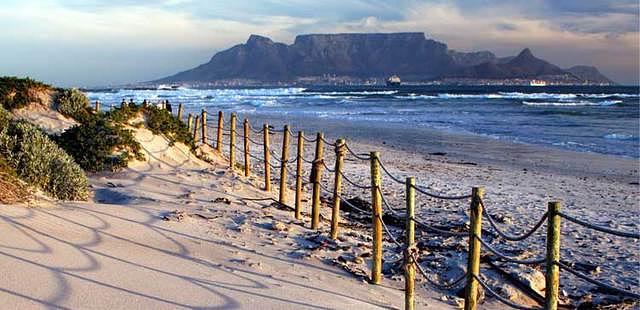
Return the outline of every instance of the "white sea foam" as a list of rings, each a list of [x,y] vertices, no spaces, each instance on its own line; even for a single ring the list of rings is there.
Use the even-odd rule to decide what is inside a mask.
[[[635,137],[633,135],[629,134],[611,133],[604,136],[605,139],[616,140],[633,140]]]
[[[623,102],[620,100],[616,100],[594,101],[584,101],[579,101],[523,101],[522,104],[530,106],[609,106],[617,104]]]

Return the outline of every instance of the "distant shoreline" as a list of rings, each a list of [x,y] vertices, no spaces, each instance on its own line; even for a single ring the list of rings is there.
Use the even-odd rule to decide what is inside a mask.
[[[433,128],[413,128],[409,126],[391,126],[383,128],[360,121],[343,122],[334,120],[310,117],[275,116],[256,113],[238,115],[239,119],[248,118],[255,124],[268,123],[277,128],[282,126],[286,123],[296,130],[304,130],[307,136],[321,130],[329,140],[341,137],[371,146],[373,150],[383,151],[389,148],[414,154],[418,157],[455,162],[496,166],[508,169],[529,171],[534,170],[549,173],[574,176],[583,176],[604,177],[627,183],[637,182],[639,176],[638,165],[639,160],[628,157],[559,149],[545,146],[502,140],[476,134],[455,133]],[[209,109],[210,114],[215,112]]]
[[[362,83],[346,84],[314,83],[299,83],[288,81],[277,81],[273,82],[237,83],[223,83],[225,82],[207,84],[186,82],[184,83],[175,83],[175,85],[187,88],[200,89],[242,89],[271,88],[307,88],[311,89],[325,87],[365,88],[394,89],[405,87],[420,86],[431,86],[454,87],[458,86],[497,87],[508,86],[525,87],[533,89],[537,89],[571,87],[614,87],[639,88],[640,92],[640,85],[631,85],[615,84],[611,85],[591,84],[551,84],[544,86],[532,86],[525,83],[448,83],[435,81],[431,82],[405,82],[398,86],[388,86],[384,84],[368,84]],[[135,83],[129,84],[109,86],[81,87],[79,88],[84,91],[105,91],[121,89],[140,90],[156,90],[164,83],[155,83],[151,84],[143,83]]]

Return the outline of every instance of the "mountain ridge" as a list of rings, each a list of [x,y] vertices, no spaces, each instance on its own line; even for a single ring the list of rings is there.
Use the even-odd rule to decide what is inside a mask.
[[[577,84],[586,83],[612,83],[610,79],[600,73],[595,67],[575,66],[569,69],[563,69],[544,60],[535,57],[529,48],[525,48],[517,56],[497,58],[491,51],[462,52],[450,50],[446,44],[426,37],[423,32],[400,32],[396,33],[347,33],[325,34],[303,34],[296,36],[292,45],[276,42],[267,37],[254,34],[250,35],[246,42],[214,54],[208,62],[194,68],[154,81],[158,83],[176,83],[197,82],[201,83],[236,80],[248,80],[260,82],[294,82],[304,80],[311,81],[330,78],[341,80],[358,80],[375,79],[382,80],[391,75],[400,75],[404,81],[424,82],[428,81],[465,79],[474,80],[543,79]]]

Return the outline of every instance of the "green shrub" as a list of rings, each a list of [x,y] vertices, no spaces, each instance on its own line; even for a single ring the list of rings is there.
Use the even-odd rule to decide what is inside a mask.
[[[127,130],[121,125],[109,121],[103,116],[98,115],[87,119],[84,123],[74,126],[58,136],[53,137],[56,142],[70,155],[71,155],[80,166],[87,171],[96,172],[107,170],[115,171],[121,168],[127,167],[128,161],[134,158],[140,160],[144,159],[140,145],[135,139],[131,130]]]
[[[154,106],[148,106],[144,108],[144,112],[147,118],[147,127],[155,134],[163,134],[172,142],[181,142],[193,148],[194,144],[193,136],[188,129],[187,125],[178,119],[177,116],[173,116],[170,112],[164,109],[160,109]]]
[[[66,200],[85,200],[88,196],[88,181],[82,169],[74,162],[72,158],[59,147],[43,132],[36,126],[24,121],[11,121],[8,127],[0,133],[0,152],[15,169],[19,177],[28,183],[43,190],[56,198]]]
[[[1,132],[8,126],[9,122],[12,118],[10,113],[1,106],[0,107],[0,132]]]
[[[143,107],[135,105],[124,104],[124,105],[114,108],[105,114],[105,117],[109,120],[115,123],[126,124],[130,120],[138,115],[140,111],[142,111]]]
[[[0,106],[2,106],[9,111],[23,107],[32,102],[39,102],[38,92],[42,91],[46,91],[50,89],[50,87],[44,83],[38,82],[29,78],[5,77],[0,77]]]
[[[75,119],[80,121],[87,116],[90,102],[84,93],[77,89],[62,89],[64,90],[59,90],[55,100],[57,111],[64,115]]]
[[[18,178],[14,168],[8,164],[6,159],[5,159],[0,152],[0,204],[9,204],[24,201],[30,194],[29,190],[26,184]]]

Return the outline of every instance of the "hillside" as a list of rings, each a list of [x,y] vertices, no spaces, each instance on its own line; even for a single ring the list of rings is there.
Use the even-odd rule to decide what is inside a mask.
[[[247,41],[215,54],[210,61],[195,68],[151,82],[152,83],[206,83],[219,81],[246,80],[261,82],[293,82],[303,80],[313,81],[323,78],[339,77],[343,79],[384,79],[391,75],[398,75],[405,81],[425,81],[446,78],[491,79],[542,79],[576,84],[591,83],[599,84],[610,80],[600,74],[595,68],[588,70],[583,65],[564,70],[542,59],[536,58],[527,47],[518,56],[497,58],[491,51],[461,52],[448,49],[447,44],[427,38],[424,33],[342,33],[340,34],[310,34],[297,36],[293,44],[277,43],[266,37],[252,34]]]

